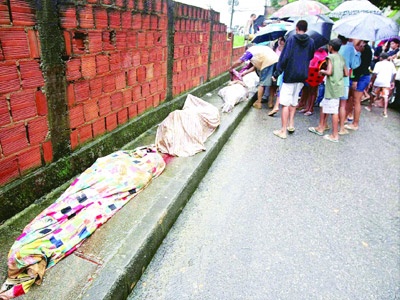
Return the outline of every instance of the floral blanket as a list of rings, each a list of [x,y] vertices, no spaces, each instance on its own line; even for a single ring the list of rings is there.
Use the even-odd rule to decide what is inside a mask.
[[[26,226],[11,248],[8,257],[8,278],[1,288],[0,293],[0,299],[9,299],[25,294],[34,283],[40,284],[44,274],[45,270],[53,266],[59,261],[73,252],[98,228],[114,215],[117,211],[149,184],[151,180],[161,174],[165,167],[165,163],[162,157],[156,150],[156,146],[152,145],[126,151],[118,151],[102,158],[98,158],[94,164],[82,173],[56,201],[42,212]]]

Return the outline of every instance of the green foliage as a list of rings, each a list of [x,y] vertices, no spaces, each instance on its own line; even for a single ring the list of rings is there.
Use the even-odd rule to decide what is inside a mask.
[[[390,6],[392,10],[399,10],[400,8],[400,0],[371,0],[370,2],[374,4],[376,6],[382,9],[383,8]]]

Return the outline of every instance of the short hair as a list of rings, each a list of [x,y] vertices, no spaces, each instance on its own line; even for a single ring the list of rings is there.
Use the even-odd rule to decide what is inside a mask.
[[[249,16],[251,17],[255,17],[256,15],[257,14],[253,13]]]
[[[393,39],[389,42],[393,42],[397,44],[400,44],[400,43],[399,39],[395,38]]]
[[[306,32],[308,27],[308,25],[307,21],[303,20],[299,20],[296,25],[296,28],[298,28],[298,30]]]
[[[389,57],[388,53],[384,52],[382,52],[379,57],[382,59],[387,59]]]
[[[338,38],[341,40],[342,44],[346,44],[348,42],[348,38],[347,38],[342,35],[338,35]]]
[[[335,39],[330,40],[328,44],[330,46],[335,50],[333,51],[339,51],[341,47],[342,43],[342,42],[339,38],[335,38]]]

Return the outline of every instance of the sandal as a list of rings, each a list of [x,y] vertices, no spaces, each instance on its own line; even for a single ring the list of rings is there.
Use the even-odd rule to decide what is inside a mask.
[[[268,112],[268,116],[269,116],[273,117],[278,111],[279,113],[279,110],[270,110],[272,111]]]
[[[253,105],[254,108],[261,109],[262,107],[262,103],[258,102],[254,102]]]
[[[306,116],[310,116],[313,115],[313,112],[309,111],[307,111],[303,114]]]
[[[332,142],[337,143],[340,141],[337,139],[335,139],[329,135],[324,135],[323,137],[324,139],[329,141]]]
[[[318,135],[321,136],[323,135],[323,132],[319,132],[315,127],[309,127],[308,129],[309,131]]]
[[[345,135],[349,134],[349,131],[348,130],[344,128],[344,129],[338,132],[339,135]]]
[[[274,135],[282,139],[286,139],[288,137],[284,134],[280,132],[282,131],[278,130],[274,130],[273,133]]]
[[[287,127],[287,130],[289,134],[293,134],[295,132],[295,128],[293,127]]]
[[[355,131],[358,130],[358,127],[356,127],[351,124],[347,124],[343,127],[346,129]]]

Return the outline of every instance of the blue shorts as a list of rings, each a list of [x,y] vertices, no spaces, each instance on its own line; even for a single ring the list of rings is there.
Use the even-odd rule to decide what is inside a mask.
[[[357,83],[356,91],[363,92],[367,87],[370,81],[370,75],[364,75],[360,77]],[[350,85],[352,85],[353,81],[354,80],[351,80]]]
[[[275,65],[271,65],[261,70],[261,72],[259,84],[261,86],[271,86],[272,84],[272,77],[274,66]]]

